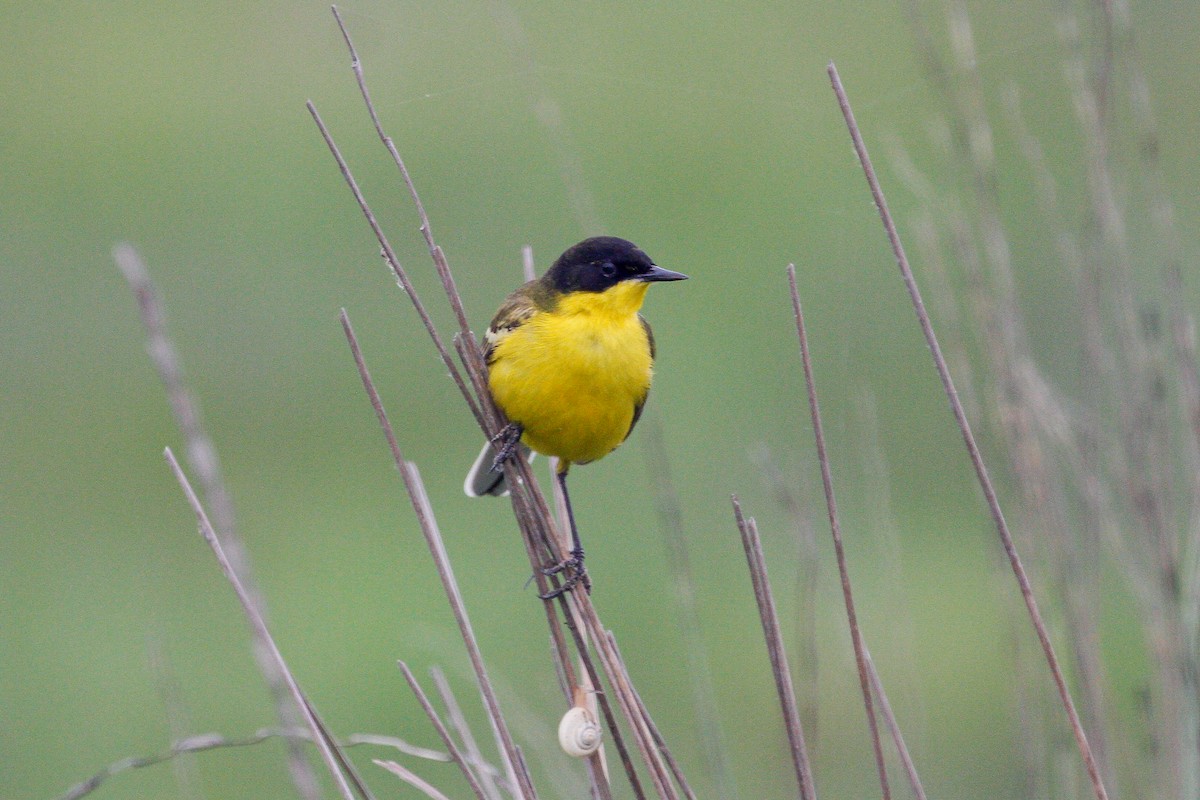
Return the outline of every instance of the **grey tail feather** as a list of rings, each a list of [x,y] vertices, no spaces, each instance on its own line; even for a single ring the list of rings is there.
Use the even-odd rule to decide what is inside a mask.
[[[495,446],[488,442],[483,448],[468,473],[464,482],[464,490],[467,496],[471,497],[492,496],[506,496],[509,492],[507,482],[503,471],[492,472],[491,467],[497,452]],[[523,444],[520,447],[521,456],[531,463],[536,454]]]

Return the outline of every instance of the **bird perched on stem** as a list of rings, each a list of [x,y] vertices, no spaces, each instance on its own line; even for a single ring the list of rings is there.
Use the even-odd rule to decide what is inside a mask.
[[[527,449],[558,458],[556,477],[564,496],[573,545],[569,558],[548,572],[569,572],[565,583],[552,596],[586,580],[583,565],[584,554],[567,491],[566,476],[572,464],[585,464],[607,455],[627,438],[641,414],[651,384],[655,345],[650,326],[639,312],[650,282],[683,280],[688,276],[659,267],[633,243],[616,237],[593,237],[567,249],[541,278],[528,282],[509,295],[496,314],[483,338],[490,391],[509,422],[492,443],[486,444],[464,482],[468,496],[507,494],[502,462]]]

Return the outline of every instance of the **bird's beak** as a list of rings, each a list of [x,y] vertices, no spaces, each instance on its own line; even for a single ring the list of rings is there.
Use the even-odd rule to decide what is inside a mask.
[[[683,280],[688,278],[687,275],[662,268],[656,265],[652,265],[650,271],[641,274],[637,277],[644,282],[671,281]]]

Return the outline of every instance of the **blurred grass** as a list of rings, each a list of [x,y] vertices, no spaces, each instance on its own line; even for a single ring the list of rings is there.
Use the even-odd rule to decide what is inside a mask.
[[[138,244],[163,292],[176,341],[219,448],[283,651],[336,729],[388,733],[433,744],[392,663],[444,664],[467,698],[459,646],[334,319],[347,306],[410,457],[421,464],[487,654],[524,705],[550,715],[556,706],[541,641],[511,641],[509,621],[538,617],[514,528],[501,504],[469,503],[458,489],[478,437],[376,252],[302,106],[311,96],[334,131],[417,284],[444,320],[411,210],[361,110],[341,43],[324,4],[4,4],[0,43],[0,338],[5,367],[0,445],[0,795],[47,798],[113,760],[164,747],[167,727],[147,657],[147,636],[162,639],[197,729],[237,734],[271,723],[271,711],[245,648],[246,628],[159,457],[163,446],[180,444],[143,347],[131,300],[108,254],[118,239]],[[873,498],[857,487],[853,398],[874,392],[891,473],[914,631],[915,672],[873,647],[884,678],[911,688],[895,700],[932,794],[954,798],[1013,796],[1019,783],[1005,622],[996,615],[990,534],[827,86],[823,64],[836,58],[872,146],[892,136],[938,181],[951,181],[929,131],[937,105],[923,81],[903,14],[891,3],[836,9],[825,4],[567,5],[515,2],[543,91],[558,103],[605,225],[694,280],[648,299],[661,353],[650,413],[660,415],[680,492],[726,734],[744,798],[787,793],[781,741],[727,495],[736,489],[759,520],[778,581],[794,570],[787,525],[746,454],[754,443],[770,441],[793,476],[812,465],[782,267],[798,263],[867,639],[888,637],[890,585],[868,526]],[[531,242],[541,266],[580,236],[548,140],[529,106],[529,87],[486,8],[474,3],[353,3],[343,6],[383,117],[414,174],[478,328],[519,277],[519,246]],[[656,563],[663,555],[638,440],[580,474],[574,492],[602,607],[663,730],[698,785],[705,785],[685,687],[666,682],[679,642],[656,618],[671,594]],[[972,7],[988,86],[1017,82],[1072,208],[1081,208],[1080,154],[1053,26],[1057,3]],[[1164,135],[1163,156],[1188,251],[1197,245],[1198,58],[1183,5],[1139,7],[1136,22]],[[1038,223],[1017,148],[1001,139],[1001,196],[1039,356],[1070,384],[1077,334],[1060,325],[1070,279],[1048,268],[1051,234]],[[821,585],[822,710],[816,781],[826,796],[861,795],[873,777],[833,580]],[[227,798],[289,792],[277,746],[199,758],[206,793]],[[116,778],[99,797],[157,797],[174,790],[168,767]],[[1146,679],[1136,648],[1112,646],[1114,671],[1130,698]],[[914,206],[885,168],[883,178],[902,223]],[[1134,639],[1115,597],[1110,641]],[[383,797],[405,796],[385,778],[367,772]]]

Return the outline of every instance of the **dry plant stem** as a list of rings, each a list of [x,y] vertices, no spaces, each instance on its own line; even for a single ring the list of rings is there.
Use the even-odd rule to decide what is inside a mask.
[[[868,649],[864,653],[872,689],[877,700],[880,712],[892,738],[914,795],[919,800],[927,800],[922,784],[885,690]]]
[[[185,381],[183,367],[166,328],[166,314],[158,292],[140,255],[131,244],[123,243],[113,247],[113,258],[134,295],[145,332],[147,353],[163,385],[176,423],[184,437],[186,461],[197,477],[207,505],[211,510],[212,523],[234,567],[248,588],[252,589],[244,545],[236,536],[232,503],[224,482],[215,445],[204,428],[198,406]]]
[[[408,769],[393,761],[385,761],[376,759],[372,762],[395,775],[433,800],[449,800],[449,798],[427,782]]]
[[[430,675],[446,709],[449,724],[458,734],[463,744],[465,760],[481,777],[481,786],[488,800],[502,800],[496,780],[498,773],[484,758],[473,733],[467,723],[460,706],[442,670],[437,667],[430,667]]]
[[[458,748],[445,725],[435,710],[413,674],[405,662],[399,660],[397,663],[418,702],[438,734],[455,764],[459,767],[472,791],[479,800],[488,800],[478,778],[473,771],[467,760]]]
[[[645,792],[635,768],[628,748],[607,694],[601,688],[600,677],[591,658],[581,629],[585,626],[575,623],[580,618],[576,610],[570,604],[569,597],[573,597],[573,592],[557,596],[565,623],[572,635],[582,663],[592,686],[596,687],[596,697],[618,755],[635,796],[639,800],[645,800]],[[612,675],[606,664],[601,663],[607,674]]]
[[[632,730],[634,743],[648,768],[655,790],[660,798],[674,797],[663,762],[654,748],[645,717],[638,713],[630,678],[624,665],[603,628],[587,593],[570,592],[559,596],[559,601],[564,605],[563,616],[581,619],[593,642],[603,670],[608,677],[611,690]],[[643,799],[645,795],[633,766],[614,716],[609,706],[608,694],[602,691],[597,693],[598,700],[636,796]],[[568,623],[581,655],[586,652],[582,636],[572,623]],[[593,686],[600,686],[599,676],[589,660],[584,660]]]
[[[800,793],[801,800],[813,800],[817,797],[785,649],[766,569],[765,559],[754,520],[744,516],[738,497],[734,494],[732,501],[735,519],[742,541],[749,569],[755,601],[758,608],[770,662]]]
[[[643,760],[648,766],[651,783],[658,797],[664,800],[678,800],[667,774],[665,767],[658,754],[644,719],[638,714],[637,705],[629,688],[627,677],[620,674],[623,664],[613,664],[612,647],[603,631],[597,639],[602,662],[611,679],[619,705],[625,718],[629,721],[633,736],[633,740]]]
[[[239,738],[231,738],[213,733],[199,734],[173,740],[168,750],[150,755],[127,757],[113,763],[63,793],[55,800],[78,800],[96,790],[111,778],[128,771],[149,767],[175,760],[183,756],[215,750],[250,747],[277,739],[311,742],[313,738],[310,730],[298,728],[287,729],[263,728],[251,735]],[[446,753],[414,746],[398,738],[371,734],[355,734],[338,743],[341,748],[369,745],[389,747],[419,758],[444,762],[451,760]]]
[[[438,570],[446,588],[449,601],[457,618],[461,618],[460,628],[470,656],[500,751],[513,759],[506,765],[510,782],[516,787],[518,796],[535,800],[537,796],[529,773],[502,714],[488,676],[460,593],[422,480],[414,462],[404,461],[401,469],[405,477],[406,486],[412,486],[415,492],[412,496],[415,508],[419,507],[418,516],[425,520],[422,524],[423,531],[427,531],[428,542]]]
[[[753,456],[763,473],[764,480],[778,502],[792,519],[796,543],[795,553],[801,569],[794,582],[794,593],[797,611],[793,620],[793,639],[798,645],[797,666],[800,676],[797,702],[801,721],[808,733],[808,740],[814,744],[809,748],[810,756],[816,754],[819,741],[819,656],[816,640],[817,608],[816,603],[819,574],[819,561],[815,525],[808,510],[808,504],[800,499],[808,490],[794,491],[789,479],[785,477],[768,446],[764,445]]]
[[[369,114],[378,135],[392,157],[412,198],[420,220],[420,229],[424,237],[463,335],[470,337],[470,329],[462,303],[444,255],[434,240],[430,222],[408,171],[392,139],[385,134],[377,113],[370,98],[360,60],[335,4],[331,9],[352,58],[352,68]]]
[[[314,105],[311,100],[306,102],[306,106],[336,162],[342,175],[381,247],[384,257],[397,281],[412,303],[441,358],[481,427],[486,427],[480,410],[473,396],[467,388],[458,369],[446,348],[419,296],[390,244],[346,163]]]
[[[662,751],[654,745],[653,723],[640,705],[629,674],[625,665],[609,636],[609,631],[604,629],[587,595],[583,593],[577,604],[584,609],[588,628],[597,644],[602,662],[625,715],[629,721],[637,744],[659,795],[666,800],[675,800],[678,796],[670,779]]]
[[[559,596],[559,607],[565,623],[576,640],[582,673],[571,674],[571,661],[564,655],[560,662],[565,669],[560,670],[568,703],[573,704],[576,689],[582,689],[595,694],[599,683],[590,659],[586,629],[582,622],[571,606]],[[555,479],[558,463],[558,458],[550,457],[548,461],[554,505],[558,524],[555,529],[558,552],[568,552],[572,545],[566,522],[570,513],[561,483]],[[611,800],[611,791],[605,771],[601,750],[586,758],[593,795],[601,799]],[[623,740],[617,738],[619,756],[630,775],[636,775]],[[603,714],[610,728],[619,731],[616,727],[617,722],[606,702]],[[529,272],[533,270],[531,249],[526,247],[525,271]],[[553,607],[550,602],[543,605],[549,614]],[[558,632],[558,625],[552,625],[552,631]]]
[[[412,463],[405,460],[362,356],[361,351],[344,308],[340,314],[340,319],[362,381],[387,441],[396,466],[400,473],[453,612],[466,648],[488,714],[497,732],[507,769],[514,774],[519,795],[527,800],[537,797],[527,773],[519,772],[516,748],[501,711],[489,678],[470,622],[419,474]]]
[[[244,543],[237,531],[231,498],[224,482],[215,445],[204,428],[198,406],[184,379],[182,364],[167,331],[165,310],[148,270],[136,249],[131,244],[123,243],[113,248],[113,258],[135,296],[147,339],[147,352],[162,382],[177,425],[184,437],[186,460],[198,478],[207,506],[211,509],[214,528],[233,566],[260,611],[265,614],[265,602],[258,588]],[[256,663],[271,693],[281,725],[286,728],[301,725],[299,713],[292,705],[285,682],[276,669],[265,644],[255,636],[252,647]],[[290,740],[287,744],[289,773],[300,794],[308,800],[318,800],[320,790],[312,767],[298,743]]]
[[[872,700],[865,655],[866,649],[858,623],[840,526],[829,461],[825,443],[806,330],[796,280],[794,265],[789,265],[787,270],[793,307],[800,346],[802,366],[804,375],[817,456],[820,468],[830,527],[860,683],[883,799],[889,800],[890,794],[885,762]]]
[[[353,800],[353,795],[345,775],[339,765],[343,759],[334,755],[335,743],[327,739],[323,727],[317,720],[276,645],[259,610],[228,559],[202,506],[170,448],[165,448],[164,455],[187,500],[197,517],[200,533],[213,551],[223,572],[232,585],[252,627],[261,641],[265,642],[306,724],[312,733],[314,741],[340,793],[345,800]],[[357,786],[363,797],[370,797],[364,786]]]
[[[1097,799],[1108,800],[1099,771],[1040,612],[1027,575],[1013,541],[988,472],[948,370],[898,234],[835,65],[831,61],[827,70],[857,154],[925,338],[990,511],[1002,544],[1015,576],[1062,702]]]

